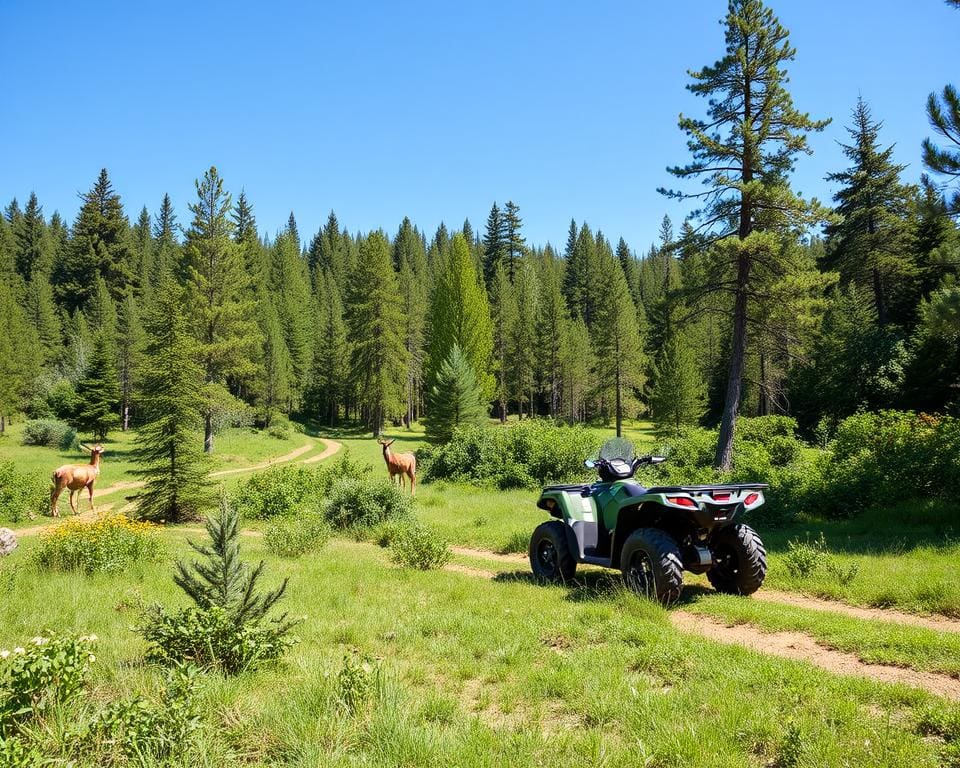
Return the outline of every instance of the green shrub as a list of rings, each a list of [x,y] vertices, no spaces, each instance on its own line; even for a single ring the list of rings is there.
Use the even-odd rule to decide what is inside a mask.
[[[164,550],[155,525],[150,523],[133,521],[120,513],[101,517],[93,521],[86,521],[75,518],[66,521],[41,533],[40,544],[33,554],[33,560],[41,569],[56,571],[80,571],[86,574],[121,572],[133,564],[158,560]]]
[[[346,478],[337,481],[332,485],[327,503],[324,509],[324,515],[331,526],[337,529],[346,529],[356,527],[367,528],[385,521],[409,516],[412,505],[410,498],[388,479],[364,480],[353,478]]]
[[[49,504],[49,480],[34,474],[30,474],[17,470],[15,462],[9,461],[0,461],[0,520],[15,522],[47,512]]]
[[[100,764],[114,764],[112,759],[120,755],[129,760],[141,763],[154,761],[166,764],[184,756],[193,736],[200,726],[200,714],[197,702],[197,670],[192,667],[176,667],[168,673],[164,690],[158,703],[138,696],[109,703],[95,714],[80,739],[80,745],[86,757],[98,756]]]
[[[263,561],[254,569],[240,559],[240,517],[223,496],[217,513],[205,521],[210,544],[190,543],[193,549],[205,558],[203,562],[177,562],[174,581],[196,604],[170,615],[161,604],[144,610],[138,630],[148,643],[147,659],[170,667],[188,663],[203,668],[215,668],[227,674],[237,674],[278,658],[296,642],[290,633],[296,622],[288,619],[286,614],[271,618],[270,613],[285,594],[287,579],[276,588],[264,591],[258,585],[264,569]]]
[[[205,608],[194,606],[170,614],[159,604],[146,609],[138,631],[150,645],[146,655],[148,661],[167,666],[189,663],[203,669],[215,669],[232,676],[253,669],[279,658],[295,643],[285,622],[238,622],[234,611],[216,606]]]
[[[391,557],[397,564],[421,570],[429,570],[441,568],[449,561],[451,554],[447,542],[441,538],[431,529],[418,523],[413,522],[398,529],[390,542]]]
[[[425,480],[449,480],[488,484],[502,488],[529,487],[544,483],[578,479],[584,476],[583,460],[598,451],[599,441],[595,433],[585,427],[560,425],[546,419],[528,419],[507,427],[469,427],[455,430],[452,439],[444,445],[420,448],[417,455],[421,473]]]
[[[6,737],[18,724],[45,713],[54,707],[67,704],[79,694],[87,677],[90,665],[96,658],[92,651],[96,635],[78,637],[68,636],[58,637],[36,636],[24,647],[0,650],[0,663],[2,670],[0,681],[0,737]]]
[[[328,541],[330,534],[329,525],[315,513],[305,513],[302,515],[279,518],[268,524],[264,533],[265,546],[269,552],[281,557],[294,558],[321,549]]]
[[[399,532],[410,524],[410,520],[406,517],[402,517],[384,521],[366,530],[366,538],[381,547],[389,547]]]
[[[376,693],[381,681],[381,673],[379,665],[372,657],[365,655],[361,656],[347,655],[344,659],[341,668],[337,674],[335,692],[337,702],[349,715],[356,715],[370,703]]]
[[[788,548],[785,557],[785,564],[790,575],[796,578],[804,578],[813,574],[819,567],[825,558],[826,552],[826,543],[822,532],[820,538],[811,542],[808,537],[806,541],[794,540],[788,541]]]
[[[241,483],[231,500],[233,505],[241,511],[244,517],[254,519],[268,519],[321,508],[323,498],[330,494],[333,484],[340,478],[361,478],[369,475],[372,469],[368,464],[354,460],[346,453],[336,459],[315,467],[298,464],[288,464],[256,473]]]
[[[497,554],[506,554],[527,553],[529,548],[530,540],[530,532],[525,530],[519,530],[512,533],[504,544],[497,548]]]
[[[75,446],[76,440],[76,430],[67,423],[53,419],[38,419],[26,422],[23,428],[21,442],[25,445],[44,446],[68,450]]]

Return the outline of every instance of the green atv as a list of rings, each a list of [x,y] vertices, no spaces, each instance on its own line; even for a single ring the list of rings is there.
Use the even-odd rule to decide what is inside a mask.
[[[669,604],[677,600],[681,592],[684,569],[697,574],[705,573],[716,590],[726,593],[749,596],[763,584],[767,567],[765,550],[757,532],[737,519],[764,504],[765,484],[644,487],[632,477],[641,466],[660,464],[667,459],[655,456],[635,457],[630,442],[615,438],[604,445],[597,459],[585,461],[585,466],[598,472],[599,482],[588,485],[557,485],[545,487],[536,505],[558,519],[538,525],[530,540],[529,557],[533,574],[544,581],[563,582],[573,579],[578,563],[621,569],[627,586],[638,593]]]

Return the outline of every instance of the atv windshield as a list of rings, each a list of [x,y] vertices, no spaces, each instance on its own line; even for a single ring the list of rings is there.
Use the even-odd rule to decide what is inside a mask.
[[[631,461],[634,457],[634,448],[631,442],[625,438],[611,438],[604,443],[600,450],[599,457],[606,460],[611,460],[620,459],[626,461]]]

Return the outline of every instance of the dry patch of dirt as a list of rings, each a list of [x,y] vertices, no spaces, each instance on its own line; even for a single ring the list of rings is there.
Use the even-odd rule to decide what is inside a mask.
[[[244,467],[221,470],[210,473],[210,477],[219,477],[266,469],[276,464],[291,462],[313,449],[315,443],[311,441],[287,454],[286,454],[256,465]]]
[[[743,646],[762,653],[810,663],[835,674],[863,677],[887,683],[899,683],[924,689],[936,695],[953,700],[960,700],[960,680],[944,675],[891,666],[863,662],[856,655],[826,648],[820,645],[810,636],[797,632],[777,632],[767,633],[749,625],[739,625],[729,626],[725,623],[699,615],[677,610],[670,613],[671,622],[678,629],[703,636],[718,642]]]
[[[926,616],[913,614],[893,609],[861,607],[830,600],[774,590],[763,589],[753,595],[753,599],[768,601],[808,609],[838,613],[860,619],[879,620],[898,623],[940,631],[960,632],[960,620],[942,616]]]
[[[455,554],[482,559],[490,560],[515,565],[520,562],[526,562],[527,558],[525,555],[519,553],[509,554],[499,554],[491,551],[473,548],[456,546],[451,546],[450,550]]]

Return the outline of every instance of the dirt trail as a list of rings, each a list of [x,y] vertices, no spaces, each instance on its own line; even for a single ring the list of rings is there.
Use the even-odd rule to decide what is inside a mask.
[[[485,550],[467,547],[451,546],[450,550],[455,554],[506,563],[514,565],[527,562],[527,556],[519,553],[507,554],[501,554]]]
[[[729,626],[725,623],[700,615],[678,610],[669,613],[672,624],[678,629],[703,636],[717,642],[743,646],[762,653],[810,663],[835,674],[864,677],[887,683],[899,683],[924,689],[936,695],[954,700],[960,700],[960,680],[946,675],[892,666],[862,662],[856,655],[826,648],[820,645],[811,637],[799,632],[781,632],[767,633],[749,625]]]
[[[885,621],[925,628],[937,631],[960,632],[960,620],[942,616],[929,616],[913,614],[893,609],[864,607],[851,605],[833,600],[818,598],[774,590],[762,589],[751,597],[755,599],[819,611],[838,613],[856,618]]]
[[[318,462],[338,452],[342,447],[342,443],[324,438],[318,438],[286,454],[252,466],[220,470],[210,473],[211,478],[251,472],[269,468],[275,465],[293,462],[316,447],[318,441],[324,445],[324,449],[319,453],[299,462],[307,465]],[[94,499],[122,491],[139,489],[145,484],[141,481],[120,481],[104,488],[94,488]],[[97,506],[96,512],[88,510],[71,517],[83,521],[94,520],[98,514],[113,509],[113,503]],[[51,525],[47,523],[21,529],[15,532],[18,537],[36,535]],[[118,511],[126,513],[134,508],[134,503],[127,503]],[[82,499],[77,501],[78,508],[83,509]],[[248,532],[252,535],[260,535],[259,532]]]

